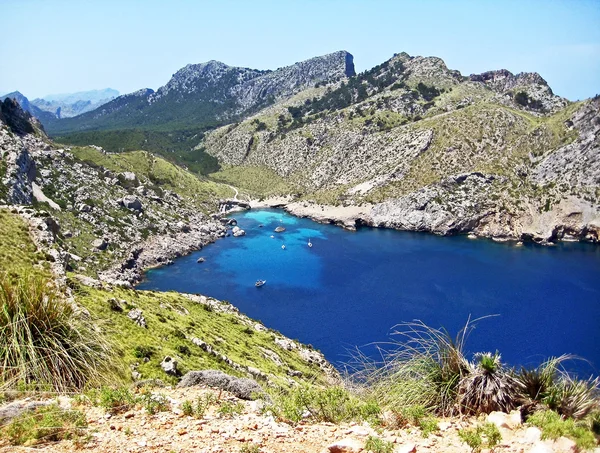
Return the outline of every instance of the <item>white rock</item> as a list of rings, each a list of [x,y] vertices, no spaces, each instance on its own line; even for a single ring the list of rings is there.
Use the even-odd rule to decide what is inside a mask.
[[[489,414],[486,419],[487,422],[492,423],[498,427],[499,428],[510,428],[510,427],[507,421],[507,414],[500,412],[494,411]]]
[[[402,445],[394,449],[394,453],[416,453],[417,451],[417,447],[415,443],[409,443]]]
[[[540,441],[539,441],[534,444],[534,446],[526,453],[555,453],[554,449],[548,445]]]
[[[535,427],[528,427],[525,432],[524,436],[523,437],[523,441],[527,443],[535,443],[541,440],[541,431],[539,428]]]
[[[363,451],[363,447],[362,443],[355,439],[350,438],[346,438],[335,442],[327,447],[327,450],[331,453],[359,453]]]

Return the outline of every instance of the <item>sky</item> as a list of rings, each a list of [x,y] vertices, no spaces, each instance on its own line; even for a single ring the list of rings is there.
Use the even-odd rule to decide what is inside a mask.
[[[30,99],[47,95],[111,87],[125,93],[148,87],[155,89],[167,83],[172,74],[187,64],[218,60],[230,65],[264,69],[273,69],[339,50],[345,50],[353,54],[357,72],[368,69],[403,51],[413,55],[441,57],[449,68],[458,70],[464,75],[496,69],[507,69],[513,72],[538,72],[545,78],[555,93],[571,100],[584,99],[600,93],[600,0],[531,1],[493,0],[364,0],[218,0],[137,0],[0,0],[0,62],[0,94],[18,90]]]

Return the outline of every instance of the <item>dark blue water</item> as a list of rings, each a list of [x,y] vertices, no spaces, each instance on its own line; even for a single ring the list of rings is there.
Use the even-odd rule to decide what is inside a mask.
[[[576,365],[579,372],[598,374],[600,367],[600,247],[588,244],[566,243],[551,247],[528,245],[521,247],[484,240],[470,240],[464,237],[439,237],[427,234],[365,228],[355,232],[294,217],[278,209],[243,212],[235,216],[247,235],[243,237],[222,239],[191,255],[179,259],[171,266],[150,270],[140,288],[200,293],[231,302],[243,312],[290,337],[312,345],[321,350],[329,360],[338,365],[349,360],[348,349],[373,343],[390,341],[390,328],[401,322],[419,319],[434,327],[444,326],[454,335],[471,318],[499,314],[479,322],[469,338],[467,348],[470,352],[499,350],[505,362],[514,365],[536,365],[546,358],[566,353],[577,354],[592,363]],[[256,279],[268,280],[262,288],[254,288]],[[281,224],[287,231],[278,234],[272,231]],[[207,258],[203,264],[195,263],[199,255]],[[372,346],[364,349],[369,355],[376,352]],[[306,246],[310,238],[313,248]]]

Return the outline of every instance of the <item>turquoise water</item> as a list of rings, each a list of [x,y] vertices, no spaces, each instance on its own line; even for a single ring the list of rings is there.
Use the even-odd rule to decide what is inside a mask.
[[[373,342],[389,342],[391,329],[400,322],[419,319],[432,326],[444,326],[454,334],[469,318],[497,315],[479,322],[467,345],[470,352],[499,350],[505,362],[514,365],[535,365],[545,358],[566,353],[576,354],[588,360],[577,365],[579,372],[600,374],[600,247],[590,244],[566,243],[551,247],[528,245],[522,247],[485,240],[470,240],[464,237],[440,237],[428,234],[364,228],[354,232],[293,217],[280,210],[254,210],[234,215],[246,236],[225,238],[175,262],[172,266],[150,270],[138,288],[200,293],[231,302],[246,314],[287,335],[319,348],[328,359],[339,366],[350,359],[347,351],[359,346],[369,355],[377,354]],[[262,288],[254,288],[256,279],[268,280]],[[280,224],[287,229],[282,233],[272,232]],[[200,256],[207,258],[203,264],[195,263]],[[314,247],[306,246],[309,238]]]

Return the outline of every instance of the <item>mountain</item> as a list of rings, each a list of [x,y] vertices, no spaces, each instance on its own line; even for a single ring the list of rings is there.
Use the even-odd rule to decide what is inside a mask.
[[[600,238],[600,98],[573,104],[554,94],[544,79],[537,73],[512,74],[507,69],[466,76],[447,68],[441,59],[434,57],[413,57],[402,53],[368,71],[347,79],[308,90],[268,107],[238,124],[221,127],[206,134],[198,147],[216,158],[227,167],[211,177],[258,194],[292,194],[303,202],[364,207],[360,223],[408,230],[429,231],[441,234],[472,233],[493,238],[551,242],[564,237],[598,242]],[[322,221],[337,221],[324,215]]]
[[[63,135],[67,133],[95,130],[138,129],[167,130],[213,126],[236,120],[260,108],[286,98],[317,83],[354,75],[353,57],[348,52],[340,51],[272,71],[266,71],[229,66],[218,61],[189,65],[176,72],[168,83],[154,92],[148,89],[139,91],[133,94],[118,97],[100,108],[74,118],[65,119],[48,126],[51,135]]]
[[[40,120],[44,124],[49,124],[56,116],[40,109],[29,101],[28,98],[18,91],[16,91],[0,96],[0,101],[3,101],[8,98],[15,100],[21,107],[24,110]]]
[[[94,90],[65,94],[48,95],[43,98],[34,99],[31,104],[37,107],[41,110],[52,113],[58,118],[66,118],[75,116],[95,109],[115,98],[120,95],[118,91],[110,88],[99,90]]]

